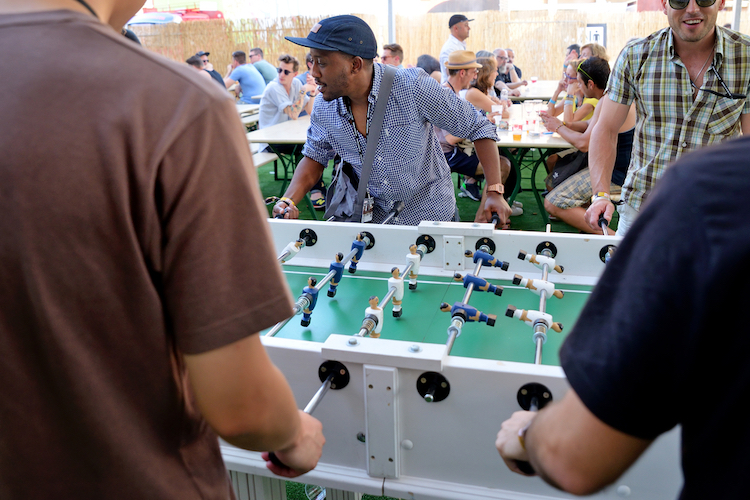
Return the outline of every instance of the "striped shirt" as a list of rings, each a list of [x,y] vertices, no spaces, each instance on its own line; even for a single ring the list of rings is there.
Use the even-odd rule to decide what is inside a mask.
[[[626,47],[619,56],[609,80],[608,95],[612,101],[629,105],[635,100],[638,116],[630,166],[623,188],[623,200],[635,209],[639,209],[646,195],[670,164],[687,151],[738,136],[740,132],[740,115],[750,112],[750,101],[718,96],[699,90],[694,101],[692,84],[687,69],[675,50],[671,28],[665,28]],[[750,94],[750,37],[717,26],[715,51],[713,62],[704,73],[702,87],[724,94],[724,90],[716,75],[717,71],[732,93]]]
[[[476,140],[486,138],[496,141],[495,126],[485,118],[478,115],[470,104],[460,99],[449,89],[444,88],[420,68],[397,70],[387,104],[381,136],[377,145],[374,163],[368,185],[369,192],[375,199],[373,222],[382,222],[395,202],[402,201],[406,204],[397,221],[399,225],[418,225],[422,220],[451,221],[456,208],[451,173],[434,132],[432,123],[456,136]],[[353,166],[356,173],[360,175],[368,139],[356,130],[352,113],[344,98],[326,101],[319,95],[315,101],[303,154],[326,167],[336,154]],[[383,75],[383,66],[377,62],[374,66],[373,84],[368,98],[367,129],[369,130]]]

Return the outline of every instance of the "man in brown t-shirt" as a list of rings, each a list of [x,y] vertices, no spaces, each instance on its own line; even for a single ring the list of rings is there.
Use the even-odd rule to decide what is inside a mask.
[[[245,168],[252,168],[251,157],[234,105],[225,92],[183,64],[171,63],[125,39],[118,30],[137,10],[144,0],[0,0],[0,47],[14,47],[3,55],[12,71],[0,72],[0,91],[5,98],[0,120],[0,441],[0,497],[4,499],[227,499],[231,493],[214,431],[232,444],[255,450],[273,450],[290,468],[268,467],[285,477],[302,474],[316,465],[324,440],[320,423],[297,409],[291,390],[254,333],[291,315],[291,300],[278,266],[256,180],[247,178]]]

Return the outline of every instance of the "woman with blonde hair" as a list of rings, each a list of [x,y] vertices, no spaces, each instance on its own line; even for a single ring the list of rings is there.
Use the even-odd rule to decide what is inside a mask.
[[[609,61],[607,53],[605,47],[597,43],[589,43],[582,46],[580,54],[582,59],[585,59],[593,57],[597,57],[606,61]]]

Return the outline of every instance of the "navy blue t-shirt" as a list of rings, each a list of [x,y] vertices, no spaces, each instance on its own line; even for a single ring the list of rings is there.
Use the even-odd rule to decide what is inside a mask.
[[[682,463],[685,480],[682,499],[747,498],[746,470],[750,469],[750,435],[746,406],[750,390],[750,364],[744,357],[750,347],[743,304],[750,279],[750,221],[745,200],[750,192],[750,138],[743,138],[715,147],[705,148],[685,156],[668,169],[606,269],[573,330],[560,350],[561,363],[571,385],[591,412],[608,425],[630,435],[650,440],[681,423],[682,427]]]

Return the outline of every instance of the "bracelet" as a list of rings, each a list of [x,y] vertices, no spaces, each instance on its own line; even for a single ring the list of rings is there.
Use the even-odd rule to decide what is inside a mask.
[[[592,195],[591,202],[592,204],[597,201],[601,199],[605,199],[611,202],[611,198],[609,193],[605,192],[597,192],[593,197]]]
[[[557,133],[558,133],[558,131],[561,127],[566,126],[565,122],[563,122],[555,128],[554,132]]]
[[[523,428],[521,428],[518,432],[518,439],[521,446],[524,451],[526,451],[526,446],[525,442],[526,434],[533,420],[532,418]]]
[[[564,105],[573,105],[575,104],[574,100],[565,98]]]
[[[552,99],[550,99],[549,102],[549,104],[554,105],[556,104],[556,100]]]
[[[282,197],[278,200],[287,204],[287,206],[296,206],[295,202],[291,199],[287,197]]]

